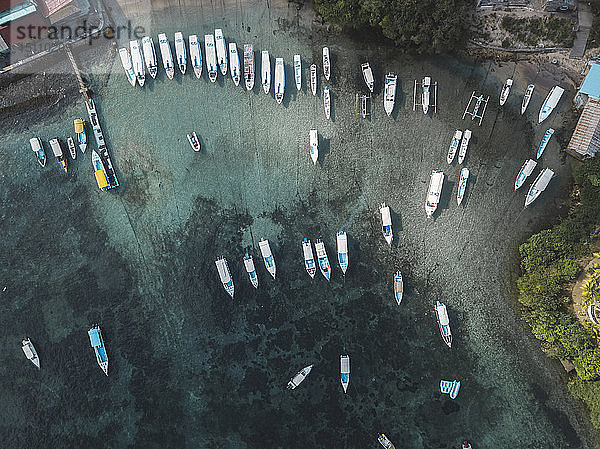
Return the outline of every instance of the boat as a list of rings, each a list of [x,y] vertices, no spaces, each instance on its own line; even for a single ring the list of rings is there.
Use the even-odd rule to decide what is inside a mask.
[[[38,161],[41,167],[45,167],[47,159],[46,155],[44,150],[40,139],[36,136],[30,139],[30,145],[32,150],[35,154]]]
[[[455,380],[453,381],[449,381],[441,380],[440,383],[440,388],[441,392],[445,394],[449,394],[449,395],[451,399],[455,399],[457,396],[461,385],[460,381]]]
[[[230,42],[229,45],[229,55],[230,71],[232,79],[235,85],[239,86],[240,81],[241,77],[240,72],[240,65],[238,52],[236,43]]]
[[[85,128],[85,122],[81,119],[74,119],[74,129],[77,139],[80,150],[84,153],[87,147],[88,142],[86,133]]]
[[[145,72],[141,49],[138,41],[133,39],[130,43],[131,56],[133,69],[137,80],[140,86],[143,86],[145,82]]]
[[[523,165],[516,178],[514,190],[518,190],[523,184],[529,175],[531,175],[537,164],[537,162],[529,158]]]
[[[187,138],[192,148],[195,152],[197,152],[201,151],[201,145],[197,135],[195,131],[191,133],[187,134]]]
[[[434,310],[439,329],[441,335],[443,340],[450,349],[452,345],[452,336],[446,305],[438,301],[437,300],[435,305]]]
[[[246,89],[249,91],[253,89],[254,85],[255,69],[253,45],[251,44],[244,44],[244,74]]]
[[[422,83],[422,106],[424,114],[427,114],[429,106],[430,100],[431,77],[427,76],[423,78]]]
[[[462,136],[462,131],[460,130],[456,130],[448,150],[447,159],[448,164],[451,164],[453,161],[459,146]]]
[[[67,160],[64,154],[63,153],[62,148],[58,139],[59,138],[54,138],[49,141],[50,145],[52,149],[53,153],[58,160],[65,172],[67,172]]]
[[[22,349],[27,359],[31,361],[37,368],[39,371],[40,367],[40,361],[37,352],[29,338],[22,339]]]
[[[227,49],[223,34],[222,29],[216,29],[214,34],[215,38],[215,45],[217,57],[217,62],[220,68],[220,70],[223,76],[227,76]]]
[[[432,217],[436,210],[439,203],[444,180],[444,173],[440,170],[432,170],[430,179],[430,183],[427,195],[425,206],[427,217]]]
[[[326,251],[324,243],[318,238],[315,245],[316,254],[320,270],[324,277],[329,281],[330,279],[331,272],[329,260]]]
[[[144,60],[149,73],[152,78],[155,78],[157,73],[157,61],[154,43],[150,36],[146,36],[142,38],[142,45]]]
[[[472,449],[471,444],[466,441],[462,443],[462,449]]]
[[[255,288],[258,288],[258,279],[255,267],[253,260],[253,258],[247,251],[244,256],[244,264],[250,280],[252,284]]]
[[[382,433],[378,436],[378,440],[381,445],[386,449],[395,449],[395,447],[391,441],[390,441],[386,435]]]
[[[327,119],[330,119],[331,102],[329,89],[326,85],[324,88],[323,96],[324,104],[325,115]]]
[[[202,55],[200,46],[200,42],[198,40],[197,35],[193,34],[188,37],[190,56],[191,62],[194,72],[195,76],[199,79],[201,78],[203,65],[202,62]]]
[[[74,140],[70,135],[68,138],[67,136],[67,145],[71,156],[75,161],[77,153],[75,145]]]
[[[533,183],[530,188],[527,194],[525,202],[525,207],[526,207],[533,203],[546,188],[554,174],[554,172],[548,168],[542,170]]]
[[[234,296],[234,285],[226,259],[222,256],[215,261],[219,276],[225,290],[233,299]]]
[[[311,89],[313,96],[316,96],[317,88],[317,67],[314,63],[310,67]]]
[[[539,123],[543,122],[552,112],[559,102],[565,90],[559,86],[554,86],[549,93],[544,101],[539,113],[538,120]]]
[[[323,69],[326,80],[329,80],[331,75],[331,63],[330,59],[329,48],[327,47],[323,47]]]
[[[98,155],[100,155],[106,169],[107,178],[109,186],[107,189],[115,188],[119,186],[119,182],[115,172],[109,152],[106,143],[99,119],[94,100],[89,98],[85,103],[93,133],[96,142]]]
[[[373,93],[374,85],[374,79],[373,75],[372,70],[368,62],[361,64],[361,67],[363,75],[364,80],[370,92]]]
[[[272,276],[275,280],[276,272],[276,267],[273,255],[270,248],[269,241],[263,238],[260,239],[259,245],[264,261],[267,270]]]
[[[537,153],[537,157],[535,158],[539,159],[542,155],[550,139],[554,132],[554,128],[549,128],[545,133],[543,138],[538,148]]]
[[[98,186],[101,190],[105,191],[110,188],[106,171],[105,167],[100,157],[96,151],[92,150],[91,158],[94,171],[95,178]]]
[[[397,82],[397,75],[390,72],[386,75],[385,80],[384,106],[384,109],[388,116],[390,116],[392,112],[394,107],[396,90]]]
[[[311,278],[314,278],[316,271],[316,266],[312,248],[311,242],[308,238],[304,238],[302,243],[302,247],[305,267],[307,272]]]
[[[276,58],[275,67],[275,98],[278,104],[281,104],[284,96],[285,88],[285,74],[284,67],[283,58]]]
[[[461,204],[464,197],[470,172],[469,172],[468,168],[464,167],[461,171],[458,187],[457,196],[457,202],[459,206]]]
[[[513,80],[509,78],[510,79],[507,79],[501,91],[500,98],[499,103],[500,101],[500,106],[504,105],[510,93],[511,86],[513,85]]]
[[[136,75],[133,69],[132,61],[131,56],[127,48],[119,48],[119,54],[121,62],[127,78],[131,85],[135,87],[136,81]]]
[[[394,292],[396,301],[398,305],[400,305],[403,298],[403,279],[401,271],[397,271],[394,276]]]
[[[295,375],[290,380],[287,385],[287,389],[293,390],[297,387],[304,381],[311,371],[314,365],[310,365],[306,367],[305,367],[301,370]]]
[[[158,35],[159,42],[159,46],[163,63],[163,67],[169,79],[173,79],[174,73],[174,67],[172,53],[170,45],[166,34],[162,33]]]
[[[339,231],[337,234],[337,246],[338,262],[343,273],[345,275],[348,268],[349,259],[348,254],[347,235],[345,231]]]
[[[380,207],[380,211],[382,219],[382,231],[385,239],[387,243],[391,246],[393,238],[393,233],[391,217],[390,208],[383,202]]]
[[[340,355],[340,373],[341,383],[345,394],[346,394],[350,379],[350,360],[348,355]]]
[[[294,57],[294,73],[296,86],[298,91],[301,90],[302,78],[301,58],[299,54],[295,54]]]
[[[480,108],[484,98],[483,95],[480,95],[477,99],[472,114],[472,120],[473,120],[478,117],[479,108]]]
[[[185,41],[181,32],[175,32],[175,51],[177,63],[180,70],[182,74],[185,74],[187,66],[187,58]]]
[[[98,364],[106,375],[108,377],[108,358],[102,335],[101,331],[100,326],[96,325],[89,330],[88,334],[90,341],[91,346],[93,347],[95,352],[96,358]]]
[[[472,133],[471,130],[467,129],[463,133],[459,150],[458,159],[458,164],[462,164],[465,158]]]
[[[313,162],[316,165],[318,158],[318,133],[316,129],[311,129],[310,132],[310,155]]]
[[[535,86],[534,84],[529,84],[526,91],[522,101],[521,111],[521,115],[523,115],[528,106],[529,103],[533,93]]]
[[[215,82],[217,78],[218,73],[217,66],[217,60],[214,40],[214,36],[212,34],[208,34],[204,36],[205,38],[205,52],[207,69],[209,76],[210,82]]]
[[[262,58],[262,62],[261,71],[262,76],[261,80],[263,89],[266,94],[268,94],[270,88],[271,76],[271,69],[270,64],[269,51],[263,50],[261,54]]]

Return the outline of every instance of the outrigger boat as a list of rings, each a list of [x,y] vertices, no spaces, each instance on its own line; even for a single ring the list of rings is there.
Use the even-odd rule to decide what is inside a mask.
[[[142,46],[145,64],[151,77],[155,79],[157,72],[157,61],[154,44],[152,38],[148,36],[144,36],[142,40]]]
[[[224,288],[229,295],[233,298],[234,296],[234,285],[226,259],[223,256],[215,261],[219,276]]]
[[[181,32],[175,32],[175,50],[177,62],[179,68],[182,74],[185,74],[187,66],[187,57],[185,41]]]
[[[489,95],[485,100],[483,95],[476,96],[474,91],[473,91],[463,114],[463,119],[468,115],[470,115],[472,120],[479,119],[479,125],[481,125],[489,100]],[[474,100],[475,102],[472,112],[469,109]]]
[[[313,162],[316,165],[318,158],[318,133],[316,129],[311,129],[310,132],[310,155]]]
[[[510,93],[511,86],[513,85],[513,80],[509,78],[510,79],[507,79],[501,91],[500,98],[500,106],[504,105]]]
[[[443,340],[449,348],[451,348],[452,342],[452,335],[450,327],[446,306],[442,303],[437,300],[434,310],[436,317],[439,329],[441,335]]]
[[[138,41],[135,40],[130,41],[130,46],[132,62],[133,69],[138,82],[141,87],[145,85],[145,72],[141,49]]]
[[[397,75],[390,72],[386,75],[385,80],[384,108],[384,109],[388,116],[390,116],[392,112],[394,107],[396,90],[397,84]]]
[[[38,161],[41,167],[45,167],[47,159],[46,155],[44,150],[40,139],[36,136],[30,139],[30,145],[32,150],[35,154]]]
[[[545,134],[538,148],[537,153],[537,157],[535,158],[539,159],[542,155],[548,143],[554,132],[554,128],[549,128],[545,133]]]
[[[251,44],[244,44],[244,76],[246,88],[249,92],[253,89],[254,85],[255,69],[253,45]]]
[[[27,359],[33,363],[39,371],[40,367],[40,361],[36,350],[29,338],[22,339],[22,349]]]
[[[212,34],[208,34],[204,36],[205,38],[205,52],[207,69],[209,76],[210,81],[214,83],[216,81],[218,73],[217,68],[217,62],[215,48],[214,37]]]
[[[426,213],[428,218],[433,216],[436,210],[439,203],[444,180],[444,173],[440,170],[432,170],[430,179],[430,183],[427,195],[425,206]]]
[[[86,133],[85,128],[85,122],[81,119],[74,119],[74,129],[77,139],[80,150],[84,153],[87,147],[88,142]]]
[[[329,80],[331,75],[331,65],[329,51],[328,47],[323,47],[323,69],[326,80]]]
[[[232,79],[235,85],[239,86],[241,76],[240,73],[240,68],[239,57],[236,43],[230,42],[229,45],[229,54],[230,70]]]
[[[458,164],[462,164],[465,158],[467,152],[470,139],[472,134],[471,130],[467,129],[463,133],[459,151],[458,160]]]
[[[534,84],[529,84],[526,91],[522,101],[521,112],[522,116],[525,112],[527,108],[533,93],[535,86]]]
[[[54,138],[49,141],[50,145],[52,149],[53,153],[58,160],[65,172],[67,172],[67,160],[64,154],[63,153],[62,148],[58,139],[59,138]]]
[[[223,76],[227,76],[227,49],[223,34],[222,29],[216,29],[214,34],[215,38],[215,44],[217,56],[217,61],[221,72]]]
[[[464,167],[461,171],[457,195],[457,202],[459,206],[461,204],[466,190],[467,184],[468,179],[470,174],[468,168]]]
[[[261,72],[262,76],[262,86],[265,94],[269,94],[271,79],[271,72],[269,52],[264,49],[261,54],[262,60]]]
[[[546,188],[550,181],[554,175],[554,173],[551,169],[547,168],[542,170],[531,186],[527,194],[524,207],[526,207],[533,203]]]
[[[315,247],[318,262],[320,270],[324,277],[329,281],[330,279],[331,272],[329,260],[326,251],[324,244],[319,238],[316,242]]]
[[[95,353],[97,362],[107,377],[108,375],[108,358],[102,335],[101,331],[100,326],[96,325],[89,330],[88,334],[92,348],[93,348]]]
[[[174,75],[174,66],[172,53],[170,45],[166,34],[162,33],[158,35],[159,42],[159,46],[163,63],[163,67],[169,79],[173,79]]]
[[[194,71],[195,76],[200,80],[202,73],[202,55],[200,47],[200,44],[198,40],[197,35],[193,34],[188,37],[191,63]]]
[[[528,177],[532,173],[538,163],[532,159],[528,159],[523,165],[516,178],[514,190],[518,190],[523,184]]]
[[[197,152],[201,151],[201,145],[197,135],[195,131],[186,135],[187,138],[192,148],[195,152]]]
[[[339,231],[337,234],[337,246],[338,262],[343,273],[345,275],[348,268],[349,259],[348,254],[347,235],[345,231]]]
[[[373,75],[372,70],[368,62],[361,64],[361,67],[364,80],[370,92],[373,93],[374,85],[374,79]]]
[[[305,268],[310,277],[313,278],[316,272],[316,266],[312,248],[311,242],[308,238],[304,238],[302,244]]]
[[[382,219],[382,231],[385,239],[387,243],[391,246],[393,238],[393,234],[391,217],[390,208],[383,202],[380,207],[380,211]]]
[[[403,288],[404,290],[403,281],[403,277],[401,272],[397,271],[394,276],[394,292],[396,301],[398,305],[400,305],[402,301],[403,297]]]
[[[350,379],[350,360],[348,355],[340,355],[340,377],[342,386],[345,394],[346,394]]]
[[[328,120],[330,119],[330,110],[331,104],[330,93],[329,89],[326,85],[324,88],[323,96],[324,104],[325,115]]]
[[[317,88],[317,66],[313,63],[310,67],[310,71],[311,89],[313,96],[316,96]]]
[[[460,381],[455,380],[453,381],[449,381],[441,380],[440,383],[440,387],[441,393],[448,394],[450,394],[449,395],[451,399],[455,399],[457,396],[461,385]]]
[[[554,109],[558,104],[565,90],[559,86],[554,86],[549,93],[546,98],[540,110],[538,118],[539,124],[543,121],[551,114]]]
[[[249,276],[250,281],[255,288],[258,288],[259,283],[255,267],[253,260],[253,258],[247,251],[244,256],[244,264],[247,272]]]
[[[127,78],[131,85],[135,87],[136,81],[136,75],[133,69],[132,61],[131,56],[127,48],[119,48],[119,54],[121,62]]]
[[[275,98],[278,104],[281,104],[284,96],[285,88],[285,74],[284,67],[283,58],[276,58],[275,67]]]
[[[110,188],[106,171],[105,167],[100,157],[96,151],[92,149],[91,159],[95,177],[98,186],[101,190],[105,191]]]
[[[451,164],[453,161],[459,146],[462,136],[462,131],[460,130],[456,130],[448,150],[447,159],[448,164]]]
[[[297,387],[304,381],[311,371],[314,365],[310,365],[306,367],[305,367],[301,370],[289,381],[287,385],[287,389],[293,390]]]
[[[67,136],[67,145],[71,156],[74,161],[76,158],[77,153],[75,145],[74,140],[70,135],[68,138]]]
[[[298,91],[301,90],[302,79],[302,75],[301,58],[299,54],[295,54],[297,55],[294,55],[294,70],[295,80],[296,86]]]
[[[386,449],[395,449],[395,447],[391,441],[390,441],[386,435],[382,433],[378,436],[378,440],[381,445]]]
[[[276,267],[273,255],[270,248],[269,241],[263,238],[260,239],[259,246],[264,260],[265,266],[269,273],[272,275],[273,279],[275,279],[276,273]]]

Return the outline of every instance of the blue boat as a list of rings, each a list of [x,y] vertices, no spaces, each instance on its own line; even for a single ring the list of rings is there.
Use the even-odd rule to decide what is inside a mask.
[[[347,235],[345,231],[341,231],[337,233],[337,246],[338,260],[341,270],[345,276],[348,266],[348,254],[347,239]]]
[[[87,147],[87,136],[85,131],[85,127],[84,123],[82,119],[79,118],[74,120],[74,128],[78,143],[80,149],[84,154]]]
[[[525,162],[520,171],[515,181],[515,185],[514,189],[517,190],[521,187],[529,175],[531,175],[537,164],[537,162],[530,159]]]
[[[324,244],[321,240],[317,240],[315,246],[319,267],[321,272],[325,278],[329,281],[330,279],[331,272],[329,260],[326,252]]]
[[[108,376],[108,358],[104,344],[99,324],[89,329],[88,333],[90,340],[90,344],[94,349],[96,357],[98,364],[102,369],[104,373]]]
[[[542,155],[550,139],[554,132],[554,129],[550,128],[546,131],[546,132],[543,138],[537,151],[537,159],[539,159]]]
[[[441,393],[448,394],[450,394],[449,395],[451,399],[455,399],[457,396],[459,392],[460,386],[461,385],[460,381],[455,380],[453,381],[449,381],[441,380],[440,383],[440,387]]]

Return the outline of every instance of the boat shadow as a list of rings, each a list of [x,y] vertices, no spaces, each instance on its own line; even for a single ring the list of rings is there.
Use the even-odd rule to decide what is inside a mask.
[[[321,137],[319,140],[319,155],[318,162],[320,167],[322,168],[326,157],[330,152],[331,143],[331,139],[323,138]]]
[[[403,223],[402,216],[400,212],[396,212],[392,207],[388,205],[390,210],[390,214],[392,222],[392,229],[395,234],[399,233],[403,231]],[[392,246],[399,246],[399,241],[396,237],[392,241]]]
[[[433,217],[434,219],[441,214],[441,211],[449,209],[452,200],[454,189],[456,182],[448,179],[443,185],[442,192],[440,196],[440,201],[439,201],[437,210]]]

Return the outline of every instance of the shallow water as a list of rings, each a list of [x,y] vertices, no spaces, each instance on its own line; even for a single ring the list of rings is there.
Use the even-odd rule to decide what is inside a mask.
[[[514,66],[500,68],[444,58],[415,60],[385,46],[369,45],[324,32],[306,11],[288,5],[239,2],[158,9],[149,17],[139,14],[155,39],[159,32],[205,35],[219,25],[228,40],[254,43],[256,55],[263,47],[286,61],[287,94],[281,106],[255,86],[251,94],[220,76],[216,85],[189,73],[170,82],[162,72],[143,89],[129,87],[119,63],[102,57],[90,67],[90,81],[122,186],[110,194],[96,190],[87,154],[73,162],[66,177],[51,156],[45,169],[39,169],[26,142],[34,132],[45,140],[70,134],[73,117],[86,115],[83,102],[55,111],[51,117],[4,136],[1,196],[4,262],[0,269],[4,290],[1,295],[0,375],[3,381],[0,428],[4,447],[175,447],[182,448],[377,447],[376,434],[384,432],[401,448],[455,448],[466,438],[477,448],[590,447],[585,421],[565,391],[558,369],[544,357],[513,309],[511,269],[518,243],[555,213],[568,184],[568,168],[560,163],[555,140],[547,147],[542,166],[551,166],[559,175],[533,207],[521,213],[525,192],[513,193],[514,179],[525,158],[532,156],[547,126],[561,127],[560,114],[537,127],[517,114],[526,83],[516,86],[503,111],[496,106],[503,78]],[[302,54],[305,76],[326,43],[333,59],[333,121],[324,120],[322,98],[294,90],[292,54]],[[463,206],[455,205],[459,166],[446,164],[446,152],[455,128],[474,130],[466,165],[472,172]],[[324,239],[334,269],[330,284],[318,273],[313,281],[304,272],[300,243],[304,236]],[[439,83],[439,114],[426,117],[412,110],[412,82],[428,73]],[[366,90],[358,67],[369,59],[378,81],[370,120],[362,120],[354,113],[354,94]],[[436,219],[426,220],[424,205],[430,170],[439,167],[448,174]],[[110,376],[106,379],[96,363],[85,331],[93,324],[101,323],[110,360]],[[472,90],[483,91],[492,96],[482,127],[460,118]],[[385,116],[380,82],[388,69],[399,74],[398,100],[392,119]],[[447,303],[454,335],[453,349],[444,347],[431,308],[437,299]],[[213,260],[222,254],[228,259],[237,288],[232,302],[220,285]],[[350,268],[344,279],[335,261],[335,233],[342,228],[349,234]],[[389,249],[381,234],[378,207],[384,201],[392,208],[395,242]],[[258,239],[269,238],[277,264],[277,281],[272,280],[261,263]],[[24,359],[18,343],[27,334],[40,354],[42,369],[39,373]],[[241,258],[245,248],[255,257],[261,287],[254,291],[247,278]],[[349,392],[344,396],[339,381],[339,355],[349,353],[352,371]],[[454,402],[439,393],[439,379],[461,379],[462,389]],[[313,372],[297,390],[287,391],[284,385],[299,368],[314,363]],[[397,268],[404,272],[406,291],[401,307],[393,299],[392,277]],[[319,129],[320,155],[317,167],[309,160],[308,141],[311,126]],[[202,139],[203,152],[193,154],[184,135],[194,128]],[[534,121],[545,93],[537,92],[526,117]]]

